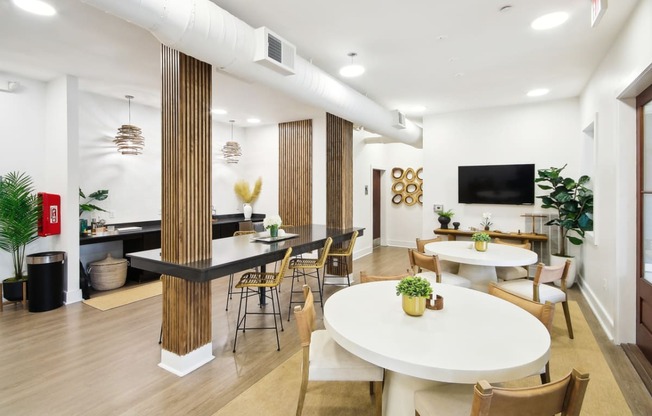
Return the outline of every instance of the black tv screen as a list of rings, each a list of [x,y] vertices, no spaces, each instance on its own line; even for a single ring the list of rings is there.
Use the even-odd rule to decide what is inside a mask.
[[[458,202],[470,204],[502,204],[521,205],[534,203],[534,164],[517,164],[513,165],[458,166]]]

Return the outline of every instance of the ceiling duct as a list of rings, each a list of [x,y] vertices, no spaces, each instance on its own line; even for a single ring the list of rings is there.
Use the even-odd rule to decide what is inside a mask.
[[[151,32],[160,42],[185,54],[210,64],[237,77],[268,86],[298,100],[322,109],[391,140],[405,143],[417,147],[422,146],[422,129],[406,118],[404,129],[395,129],[392,112],[339,81],[296,54],[294,64],[295,75],[285,76],[254,61],[256,56],[256,30],[208,0],[81,0],[88,4],[130,22]]]
[[[256,42],[256,47],[254,61],[278,72],[284,75],[291,75],[295,74],[294,67],[294,63],[296,54],[296,50],[295,46],[291,44],[265,27],[261,27],[255,30]]]

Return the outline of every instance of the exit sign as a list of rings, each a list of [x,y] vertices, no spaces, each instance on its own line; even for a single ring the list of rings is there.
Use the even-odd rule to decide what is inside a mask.
[[[591,26],[593,27],[597,26],[597,25],[604,14],[606,10],[607,6],[607,0],[591,0]]]

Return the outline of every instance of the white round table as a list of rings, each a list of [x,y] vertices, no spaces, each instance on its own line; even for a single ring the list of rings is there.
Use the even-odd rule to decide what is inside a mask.
[[[522,266],[536,263],[538,258],[537,254],[530,250],[503,244],[488,243],[488,249],[484,252],[480,252],[474,249],[473,241],[444,241],[425,244],[426,253],[438,255],[440,259],[460,263],[460,268],[457,274],[471,280],[471,288],[487,292],[489,282],[497,281],[495,266]]]
[[[515,305],[481,292],[444,284],[433,284],[434,292],[444,297],[444,310],[427,310],[422,317],[410,317],[402,311],[401,298],[395,294],[396,280],[355,285],[341,290],[330,296],[324,307],[324,325],[335,341],[345,349],[365,360],[387,369],[384,396],[384,414],[394,416],[412,416],[414,411],[412,394],[415,390],[430,387],[434,381],[472,384],[481,379],[497,382],[517,379],[538,373],[548,360],[550,339],[547,329],[533,316]]]

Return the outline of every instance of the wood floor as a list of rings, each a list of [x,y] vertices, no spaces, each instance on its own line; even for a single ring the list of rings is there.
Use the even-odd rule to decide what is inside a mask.
[[[286,279],[281,289],[281,302],[285,329],[281,334],[281,351],[277,353],[274,331],[253,330],[239,336],[237,353],[233,353],[233,330],[236,318],[238,297],[234,296],[228,312],[224,310],[227,279],[218,279],[212,282],[213,298],[213,361],[185,377],[179,378],[159,368],[160,350],[158,343],[161,318],[161,298],[156,297],[104,312],[79,303],[42,313],[31,313],[19,306],[8,306],[0,316],[0,415],[211,415],[259,379],[299,350],[299,342],[294,319],[287,321],[287,310],[290,280]],[[652,415],[652,399],[621,348],[608,341],[578,290],[573,288],[571,295],[581,307],[634,415]],[[377,247],[372,254],[354,262],[355,276],[362,270],[378,274],[396,274],[404,272],[408,266],[406,249]],[[278,392],[295,401],[296,392]],[[327,296],[338,288],[327,286]]]

